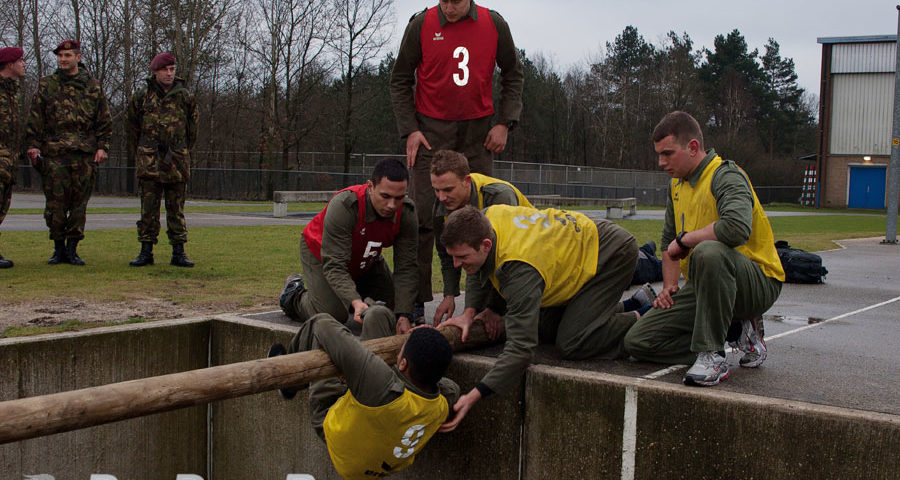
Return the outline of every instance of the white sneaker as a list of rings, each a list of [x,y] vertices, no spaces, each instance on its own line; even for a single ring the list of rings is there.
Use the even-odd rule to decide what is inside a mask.
[[[713,386],[728,378],[729,374],[728,366],[724,357],[717,352],[712,351],[698,353],[697,359],[693,365],[686,373],[683,379],[684,385],[709,386]]]

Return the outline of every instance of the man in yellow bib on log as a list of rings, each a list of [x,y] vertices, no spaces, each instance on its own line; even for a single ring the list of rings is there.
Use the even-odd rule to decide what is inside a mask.
[[[462,153],[449,150],[440,150],[434,154],[430,171],[431,183],[435,193],[435,201],[433,209],[433,229],[437,251],[441,264],[441,270],[444,286],[444,298],[437,308],[433,321],[433,326],[438,326],[445,316],[451,319],[455,310],[455,297],[460,294],[459,286],[461,275],[461,268],[455,266],[440,239],[447,216],[452,212],[470,204],[480,210],[498,204],[533,207],[522,193],[509,182],[481,174],[471,172],[467,159]]]
[[[672,178],[670,185],[662,236],[663,286],[651,310],[638,321],[625,338],[626,351],[638,359],[657,362],[693,364],[684,377],[685,385],[713,386],[730,376],[724,348],[726,341],[744,353],[739,363],[743,367],[757,367],[765,360],[767,352],[764,340],[761,315],[777,301],[785,277],[774,243],[772,229],[747,176],[734,162],[721,159],[714,150],[704,151],[702,132],[697,121],[688,113],[677,111],[666,115],[654,129],[653,140],[659,164]],[[685,275],[686,283],[679,288],[679,274]]]
[[[326,313],[316,314],[303,324],[287,349],[279,343],[273,344],[268,357],[318,349],[324,350],[342,373],[341,379],[331,378],[309,384],[309,409],[311,426],[324,441],[335,469],[342,478],[351,480],[378,479],[412,466],[414,458],[448,418],[459,395],[459,386],[443,376],[452,359],[451,346],[444,336],[434,328],[426,326],[413,329],[399,353],[396,365],[392,367],[364,346],[359,341],[395,335],[393,311],[381,305],[370,305],[363,313],[362,334],[357,338],[342,324]],[[279,390],[284,398],[290,399],[307,386]]]
[[[629,286],[638,257],[636,240],[629,232],[607,220],[594,221],[581,213],[552,209],[540,210],[520,206],[494,205],[482,212],[470,205],[450,213],[440,239],[456,265],[466,272],[466,307],[462,314],[445,322],[440,328],[453,325],[461,329],[464,342],[478,312],[487,306],[487,298],[494,290],[505,300],[506,314],[497,326],[485,321],[485,330],[492,339],[505,330],[506,338],[504,349],[493,367],[470,392],[462,396],[454,408],[457,417],[441,427],[441,431],[452,431],[476,402],[486,395],[508,391],[520,382],[522,374],[531,362],[538,342],[556,344],[564,359],[615,358],[622,356],[624,335],[640,316],[640,311],[650,309],[652,298],[627,313],[620,297]]]

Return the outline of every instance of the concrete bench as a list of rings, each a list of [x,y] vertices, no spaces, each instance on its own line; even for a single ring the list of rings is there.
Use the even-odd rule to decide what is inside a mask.
[[[636,214],[636,198],[632,197],[616,199],[586,198],[574,197],[562,197],[558,195],[529,195],[528,198],[533,204],[537,205],[553,207],[570,206],[578,206],[607,207],[607,219],[621,219],[627,216],[631,216]]]
[[[278,218],[287,216],[287,202],[328,202],[336,192],[334,191],[275,191],[273,195],[273,216]]]

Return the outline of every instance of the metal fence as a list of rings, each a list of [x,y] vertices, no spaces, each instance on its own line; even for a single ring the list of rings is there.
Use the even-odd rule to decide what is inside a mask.
[[[188,189],[189,196],[193,198],[236,200],[271,200],[274,191],[287,190],[337,190],[350,185],[362,183],[370,176],[375,163],[386,156],[404,160],[403,155],[358,154],[351,163],[350,174],[338,173],[344,168],[337,154],[318,154],[316,168],[296,170],[252,169],[244,168],[193,168]],[[665,205],[669,178],[667,173],[656,171],[620,170],[593,167],[501,161],[494,161],[494,176],[512,182],[526,195],[555,195],[586,198],[616,198],[635,197],[641,205]],[[121,165],[121,157],[113,156],[112,161],[100,167],[95,193],[126,196],[135,194],[134,169]],[[775,202],[798,203],[802,190],[802,186],[756,186],[756,192],[762,204]],[[29,167],[21,166],[18,189],[40,191],[40,177]]]

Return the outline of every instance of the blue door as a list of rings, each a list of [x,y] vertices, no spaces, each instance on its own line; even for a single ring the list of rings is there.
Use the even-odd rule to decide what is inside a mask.
[[[850,178],[849,183],[848,208],[881,209],[885,209],[886,181],[886,166],[858,167],[851,166],[849,174]]]

